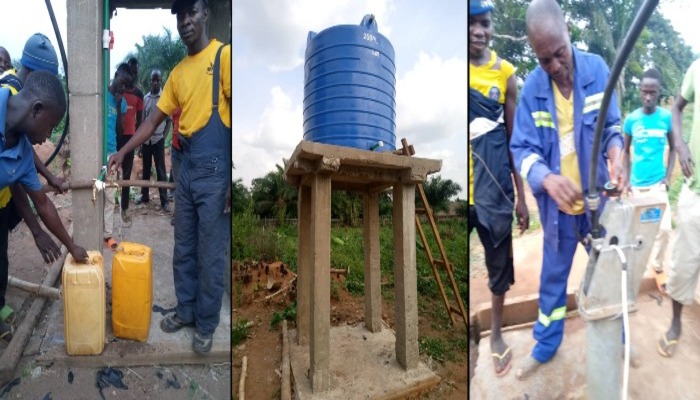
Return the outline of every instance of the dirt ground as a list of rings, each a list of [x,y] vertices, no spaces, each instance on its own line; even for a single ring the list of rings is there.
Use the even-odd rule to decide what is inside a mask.
[[[122,381],[129,389],[122,389],[111,386],[103,390],[104,398],[123,399],[225,399],[230,397],[230,363],[206,365],[185,365],[126,367],[115,368],[123,374]],[[0,398],[35,399],[99,399],[100,395],[96,382],[99,368],[73,368],[54,365],[47,367],[36,366],[36,355],[24,356],[17,367],[12,381],[0,389]],[[48,270],[48,266],[44,263],[31,235],[25,224],[21,223],[10,235],[9,248],[10,275],[32,282],[40,283]],[[34,298],[10,287],[7,293],[7,302],[14,308],[17,315],[14,326],[19,327]],[[59,195],[49,194],[65,226],[69,226],[72,220],[70,194]],[[45,160],[53,149],[52,145],[46,144],[37,149],[40,158]],[[65,163],[60,155],[50,166],[51,171],[61,175],[61,166]],[[134,212],[134,219],[141,213],[156,213],[155,207],[144,207]],[[39,318],[39,326],[46,323],[46,314]]]
[[[244,319],[255,323],[248,331],[248,338],[239,345],[233,347],[232,381],[232,392],[238,394],[243,355],[248,357],[245,399],[274,399],[280,397],[281,387],[281,368],[282,348],[281,325],[270,328],[271,318],[275,312],[281,312],[295,300],[294,272],[282,276],[279,272],[280,263],[241,263],[233,261],[233,295],[232,324]],[[416,399],[431,399],[462,400],[467,398],[467,387],[466,376],[467,354],[457,354],[455,361],[441,364],[421,355],[421,361],[430,367],[442,380],[440,384],[430,392],[414,397]],[[363,297],[350,294],[343,288],[344,276],[333,273],[331,289],[331,326],[353,325],[364,322]],[[427,310],[435,306],[442,307],[440,302],[419,307],[419,334],[442,338],[454,337],[454,333],[450,329],[466,333],[463,326],[444,327],[438,325]],[[382,318],[392,329],[394,325],[394,305],[392,296],[383,295],[382,304]],[[281,283],[280,288],[289,287],[289,289],[266,301],[265,297],[276,292],[267,290],[267,271],[274,280]],[[295,325],[293,321],[288,321],[289,329],[294,329]]]

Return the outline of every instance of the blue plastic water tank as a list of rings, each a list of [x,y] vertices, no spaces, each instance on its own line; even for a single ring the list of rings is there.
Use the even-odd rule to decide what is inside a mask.
[[[394,49],[388,40],[378,32],[377,24],[373,15],[366,15],[359,25],[340,25],[327,28],[319,33],[309,32],[305,57],[305,79],[303,109],[304,139],[321,143],[352,147],[366,150],[385,151],[395,150],[395,76]]]

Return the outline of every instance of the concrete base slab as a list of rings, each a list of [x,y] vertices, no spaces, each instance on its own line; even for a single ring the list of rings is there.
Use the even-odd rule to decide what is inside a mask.
[[[398,364],[395,354],[395,335],[385,324],[379,333],[371,333],[361,324],[353,326],[332,327],[330,331],[331,350],[330,355],[330,390],[320,393],[312,393],[308,374],[309,368],[309,347],[296,345],[296,330],[290,331],[290,358],[295,391],[297,400],[318,399],[397,399],[416,394],[432,388],[439,383],[440,378],[421,362],[417,368],[406,371]]]
[[[658,339],[668,329],[671,318],[671,304],[667,297],[660,303],[643,292],[640,298],[638,311],[630,316],[631,344],[638,367],[630,367],[629,386],[629,399],[658,399],[662,398],[685,399],[700,398],[700,386],[693,384],[697,378],[697,372],[700,368],[700,354],[697,350],[700,346],[700,306],[684,307],[682,316],[683,332],[673,358],[662,357],[657,350]],[[566,320],[564,340],[555,357],[549,362],[541,366],[535,374],[523,382],[516,379],[515,372],[526,357],[530,357],[530,353],[535,342],[532,336],[532,328],[503,332],[504,341],[511,346],[513,353],[513,366],[509,373],[500,379],[495,376],[488,338],[482,339],[478,346],[478,355],[469,393],[473,399],[561,399],[572,400],[585,399],[586,377],[586,323],[576,316]],[[610,366],[622,368],[622,355],[619,356],[620,364]]]
[[[63,304],[59,301],[52,301],[46,311],[47,327],[41,346],[41,354],[37,359],[37,364],[62,364],[79,367],[181,364],[204,364],[230,362],[231,346],[231,309],[230,296],[224,295],[220,313],[220,322],[214,335],[213,346],[208,356],[200,356],[192,351],[193,328],[185,328],[176,333],[168,334],[160,329],[159,324],[164,314],[168,316],[169,312],[152,311],[148,342],[139,342],[115,338],[112,331],[111,316],[111,266],[114,252],[105,249],[103,253],[105,264],[105,272],[107,284],[106,344],[102,354],[95,356],[68,356],[65,349],[63,314]],[[172,267],[173,233],[169,215],[156,215],[153,211],[147,212],[136,209],[132,217],[133,225],[129,228],[122,228],[124,238],[119,240],[145,244],[153,248],[153,305],[156,310],[171,310],[177,303],[175,295]],[[115,210],[115,232],[119,229],[119,211]]]

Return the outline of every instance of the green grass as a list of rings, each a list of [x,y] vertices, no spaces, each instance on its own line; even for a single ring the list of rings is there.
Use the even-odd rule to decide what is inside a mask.
[[[442,364],[443,364],[447,361],[456,361],[456,351],[460,351],[459,347],[462,347],[454,340],[444,340],[437,338],[433,338],[425,336],[421,336],[418,341],[419,347],[419,352]]]
[[[250,212],[233,215],[232,236],[232,257],[235,261],[248,259],[269,261],[279,260],[288,265],[293,271],[297,272],[297,225],[291,224],[274,229],[260,227],[257,218]],[[362,227],[333,226],[331,230],[331,264],[333,268],[349,269],[345,282],[346,291],[358,295],[364,294],[364,260]],[[467,280],[467,224],[465,220],[438,221],[437,225],[447,256],[453,267],[454,276],[464,303],[467,304],[468,289]],[[424,250],[418,244],[420,240],[416,231],[416,263],[418,287],[419,293],[433,298],[441,296]],[[394,282],[393,265],[393,229],[391,224],[380,226],[380,269],[383,282],[389,283],[387,287],[392,287]],[[424,223],[422,227],[428,239],[428,243],[434,258],[441,259],[437,245],[428,224]],[[444,268],[438,267],[448,297],[453,300],[451,286]]]
[[[278,325],[284,320],[292,321],[296,321],[297,305],[295,301],[293,303],[286,307],[283,311],[279,312],[274,312],[271,319],[270,324],[270,329],[274,329]]]
[[[248,334],[248,325],[249,321],[242,319],[243,320],[238,320],[233,324],[232,329],[232,346],[235,346],[243,342],[247,338]]]

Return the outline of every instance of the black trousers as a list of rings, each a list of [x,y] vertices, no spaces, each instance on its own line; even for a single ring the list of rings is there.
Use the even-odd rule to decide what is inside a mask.
[[[122,179],[127,180],[131,179],[131,172],[133,165],[134,156],[134,152],[132,151],[125,155],[122,164],[122,172],[123,174]],[[127,186],[122,187],[120,204],[121,210],[127,210],[129,206],[129,200],[130,188],[131,187]],[[119,150],[131,139],[132,135],[119,135],[117,138],[117,150]]]
[[[485,251],[485,258],[489,279],[489,288],[494,295],[502,295],[506,293],[514,282],[514,273],[512,243],[512,234],[510,234],[496,247],[492,240],[488,229],[479,220],[474,206],[469,206],[468,231],[469,235],[475,228]]]
[[[167,182],[164,147],[165,138],[161,138],[158,142],[151,144],[143,144],[142,146],[143,168],[142,179],[149,182],[151,175],[151,162],[153,159],[156,169],[157,181]],[[168,202],[167,189],[159,189],[159,193],[161,206],[165,206]],[[149,187],[143,187],[141,191],[142,195],[142,201],[147,202],[149,201]]]

